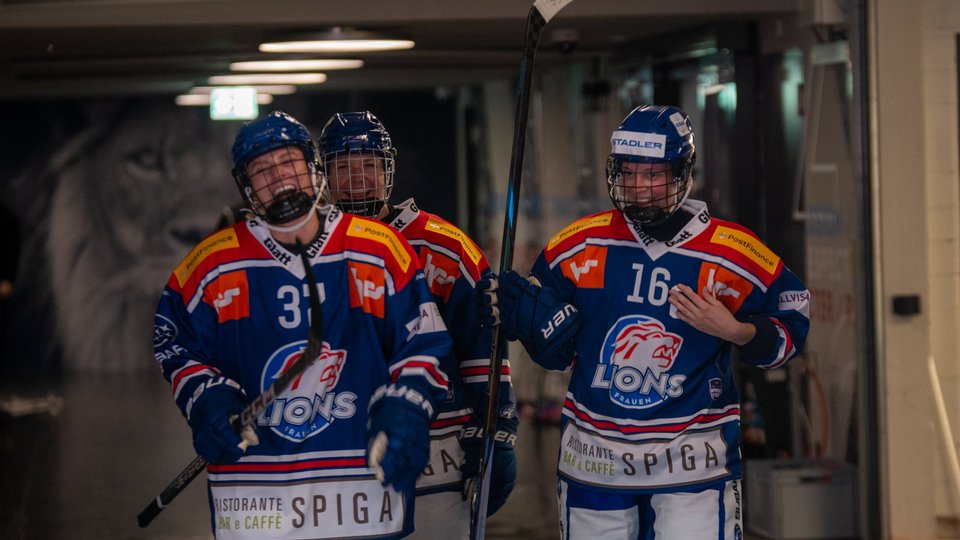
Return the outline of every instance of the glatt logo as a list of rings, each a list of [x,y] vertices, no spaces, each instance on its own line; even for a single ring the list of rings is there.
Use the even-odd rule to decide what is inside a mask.
[[[682,384],[687,376],[680,374],[671,375],[670,371],[682,345],[682,337],[666,331],[662,323],[650,317],[635,315],[620,318],[609,331],[602,346],[600,360],[591,387],[609,389],[611,400],[624,407],[641,409],[652,407],[671,397],[679,397],[683,392]]]
[[[304,440],[324,430],[335,419],[350,418],[356,414],[356,394],[349,392],[333,393],[339,381],[347,357],[346,350],[330,350],[328,343],[323,343],[321,355],[302,374],[294,379],[289,389],[274,401],[258,419],[258,425],[269,426],[271,430],[283,438],[296,442]],[[265,365],[261,381],[261,388],[265,390],[300,358],[307,342],[300,341],[283,346],[273,353]]]

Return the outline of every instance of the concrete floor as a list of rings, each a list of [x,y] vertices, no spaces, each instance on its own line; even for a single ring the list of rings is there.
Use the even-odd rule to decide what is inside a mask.
[[[145,529],[138,528],[136,516],[194,457],[189,430],[172,401],[169,388],[158,374],[73,377],[57,387],[17,385],[10,389],[10,381],[0,382],[0,411],[35,409],[32,414],[11,417],[0,413],[0,540],[42,539],[47,540],[211,540],[205,482],[200,477],[190,485]],[[539,427],[526,422],[521,424],[518,445],[518,482],[507,505],[487,522],[487,538],[494,540],[545,540],[558,538],[555,472],[559,432],[556,426]],[[13,396],[32,399],[15,402]]]
[[[171,400],[169,388],[158,374],[76,377],[56,388],[16,387],[17,397],[43,397],[52,392],[62,404],[58,411],[37,411],[33,414],[0,418],[0,540],[43,539],[191,540],[211,538],[205,483],[200,477],[191,484],[145,529],[138,528],[136,516],[162,488],[194,458],[189,429]],[[507,506],[487,522],[487,539],[557,539],[554,473],[559,432],[554,426],[540,429],[525,425],[520,430],[517,485]],[[13,391],[7,387],[0,392],[0,409],[9,409],[12,403],[28,403],[41,410],[46,401],[13,402]]]

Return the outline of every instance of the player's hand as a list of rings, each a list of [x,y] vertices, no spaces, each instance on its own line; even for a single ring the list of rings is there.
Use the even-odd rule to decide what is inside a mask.
[[[390,384],[385,392],[377,391],[382,397],[375,397],[370,407],[368,423],[368,464],[378,480],[385,486],[391,486],[398,491],[405,492],[413,490],[416,481],[428,463],[430,435],[429,430],[430,416],[423,406],[423,397],[417,392],[404,386],[396,387]]]
[[[501,322],[505,338],[512,340],[518,339],[531,354],[549,356],[574,337],[580,326],[579,313],[572,305],[565,302],[548,287],[544,287],[534,276],[524,277],[513,271],[506,271],[499,276],[499,292]]]
[[[237,461],[245,452],[248,447],[260,444],[253,426],[247,426],[239,434],[232,425],[233,420],[248,404],[244,393],[236,382],[220,376],[207,383],[203,392],[195,398],[190,409],[188,421],[193,431],[193,439],[194,447],[198,454],[208,462],[214,464],[231,463]]]
[[[497,290],[499,287],[497,275],[491,271],[487,269],[476,283],[475,292],[477,307],[477,316],[482,326],[488,327],[492,327],[500,324],[500,317],[499,302]]]
[[[488,494],[487,517],[491,516],[504,505],[512,491],[516,480],[516,458],[514,449],[519,419],[512,404],[502,410],[495,424],[494,449],[492,462],[489,466],[491,475]],[[471,418],[459,434],[459,441],[464,453],[464,462],[460,469],[464,479],[463,494],[465,499],[469,498],[475,490],[480,472],[480,461],[483,450],[483,439],[482,434],[484,423],[479,415]]]
[[[669,301],[676,310],[676,317],[702,332],[731,342],[738,345],[743,345],[752,339],[756,330],[752,324],[740,322],[733,315],[716,297],[713,291],[708,290],[699,295],[688,286],[683,284],[679,284],[670,289]]]

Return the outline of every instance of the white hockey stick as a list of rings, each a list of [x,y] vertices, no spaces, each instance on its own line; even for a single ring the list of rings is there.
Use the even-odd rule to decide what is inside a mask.
[[[311,324],[306,347],[299,358],[262,393],[250,403],[232,423],[235,430],[240,433],[246,428],[255,424],[256,420],[277,397],[288,388],[295,378],[302,374],[321,355],[323,342],[323,316],[315,278],[304,247],[298,240],[298,247],[304,267],[306,280],[310,291],[309,297],[311,316]],[[193,480],[206,468],[207,462],[203,457],[197,456],[183,471],[138,514],[137,518],[140,528],[148,526],[157,515]],[[248,441],[244,440],[241,444],[245,446]]]
[[[536,0],[528,13],[518,84],[514,132],[505,217],[499,269],[500,274],[511,269],[516,231],[517,210],[519,205],[520,189],[533,66],[539,40],[543,29],[553,16],[573,0]],[[483,448],[480,465],[480,477],[473,496],[471,511],[471,540],[484,539],[491,475],[490,463],[493,459],[495,426],[498,411],[499,387],[502,364],[501,327],[495,326],[491,346],[491,360],[488,384],[488,399],[483,436]]]

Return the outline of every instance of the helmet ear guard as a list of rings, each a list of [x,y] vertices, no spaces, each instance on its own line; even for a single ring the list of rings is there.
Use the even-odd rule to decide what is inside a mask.
[[[655,226],[664,222],[683,205],[692,188],[692,170],[696,159],[693,129],[688,116],[680,109],[670,106],[640,106],[629,113],[613,133],[611,139],[612,150],[608,158],[606,167],[609,195],[613,204],[629,221],[646,226]],[[641,188],[624,184],[624,163],[641,164],[669,163],[672,178],[661,184],[649,184]],[[639,196],[641,191],[645,193],[644,198]]]
[[[346,212],[375,218],[388,203],[393,188],[397,150],[393,147],[391,137],[379,119],[369,111],[336,113],[326,123],[316,143],[324,165],[329,171],[326,198]],[[352,170],[351,164],[359,164],[361,169],[371,155],[377,158],[378,169],[372,176],[376,177],[376,185],[371,185],[372,179]],[[346,159],[347,170],[341,178],[341,170],[332,164]],[[382,174],[382,182],[378,179]]]
[[[306,127],[287,113],[276,111],[264,118],[247,124],[238,132],[232,150],[234,165],[232,173],[242,197],[253,213],[269,224],[278,224],[287,223],[308,213],[318,202],[323,191],[326,180],[317,149]],[[273,201],[267,207],[257,197],[247,170],[248,164],[258,157],[278,149],[295,146],[301,150],[308,171],[310,188],[293,191]]]

